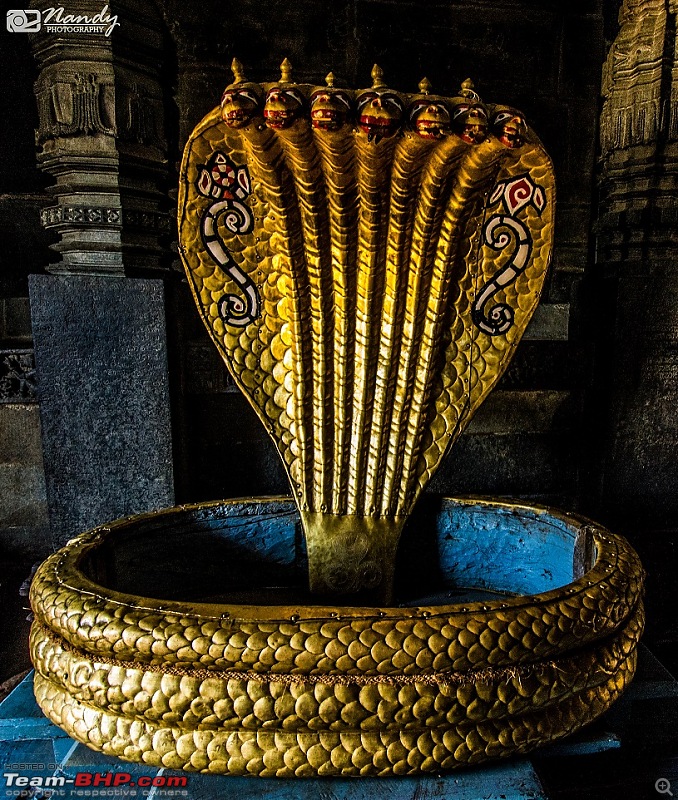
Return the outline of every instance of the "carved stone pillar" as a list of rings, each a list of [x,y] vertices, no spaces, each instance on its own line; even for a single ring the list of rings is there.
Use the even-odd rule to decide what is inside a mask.
[[[40,70],[35,89],[39,113],[39,127],[36,133],[39,166],[54,178],[54,204],[42,211],[42,225],[59,233],[61,239],[54,247],[63,259],[47,268],[53,274],[130,275],[166,268],[169,258],[166,242],[170,226],[167,211],[167,145],[165,140],[161,75],[163,53],[160,23],[136,8],[126,16],[123,2],[115,6],[120,25],[108,36],[103,33],[55,32],[44,26],[32,44]],[[102,10],[98,0],[89,0],[79,6],[79,13],[93,15]],[[51,5],[49,0],[36,0],[34,7],[43,10]]]
[[[60,241],[53,247],[62,255],[62,261],[47,267],[51,273],[123,274],[121,239],[122,210],[118,182],[118,156],[115,139],[115,94],[110,41],[101,36],[89,53],[90,59],[84,62],[74,35],[43,34],[34,47],[35,56],[43,66],[35,86],[39,115],[39,127],[36,133],[39,166],[54,178],[55,184],[51,189],[56,204],[42,210],[42,224],[60,233]]]
[[[676,0],[624,0],[619,16],[620,30],[610,50],[603,74],[601,205],[598,235],[598,258],[601,280],[600,309],[613,308],[614,314],[600,320],[606,332],[601,340],[600,372],[605,378],[599,389],[608,396],[602,487],[603,504],[610,518],[645,528],[675,527],[678,510],[678,458],[678,296],[678,63],[676,59]]]
[[[165,135],[163,86],[169,86],[163,42],[163,26],[150,3],[148,7],[123,0],[107,10],[118,24],[106,31],[90,32],[44,25],[48,0],[36,0],[32,6],[43,13],[42,30],[34,36],[33,49],[39,72],[35,87],[40,124],[36,134],[39,166],[54,179],[53,202],[41,212],[43,225],[59,234],[54,248],[62,258],[46,266],[48,276],[31,276],[30,290],[49,508],[54,546],[59,544],[79,530],[129,513],[171,505],[174,499],[170,418],[165,276],[170,266],[167,146]],[[82,0],[77,14],[91,16],[103,11],[100,0]]]

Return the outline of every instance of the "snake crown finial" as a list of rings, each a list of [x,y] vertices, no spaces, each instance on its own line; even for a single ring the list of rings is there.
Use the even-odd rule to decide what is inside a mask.
[[[280,82],[283,84],[292,83],[292,65],[287,56],[282,62],[280,66],[281,74]]]
[[[372,69],[371,74],[372,82],[373,80],[372,87],[373,89],[377,89],[384,88],[386,85],[384,81],[384,71],[379,65],[375,63]]]
[[[421,94],[427,95],[431,92],[432,88],[432,84],[426,76],[419,82],[418,87]]]
[[[244,71],[244,67],[241,61],[235,57],[234,57],[231,63],[231,69],[234,79],[233,83],[237,84],[242,83],[246,81],[246,77]]]
[[[475,100],[476,101],[481,101],[479,94],[475,90],[475,86],[473,82],[469,77],[462,82],[460,90],[457,96],[459,96]]]

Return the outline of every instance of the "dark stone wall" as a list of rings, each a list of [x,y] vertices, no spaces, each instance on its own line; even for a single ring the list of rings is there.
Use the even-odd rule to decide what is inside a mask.
[[[162,281],[82,276],[32,276],[30,284],[42,428],[46,479],[49,494],[53,549],[57,549],[77,533],[120,516],[166,507],[173,504],[169,397],[167,387],[167,359],[163,288]]]
[[[678,461],[675,454],[678,443],[678,270],[676,225],[678,221],[678,136],[676,3],[627,3],[618,19],[619,3],[604,3],[606,38],[616,40],[603,82],[604,102],[601,115],[601,150],[595,260],[586,282],[588,334],[594,354],[593,380],[582,422],[591,454],[588,473],[582,484],[582,506],[586,513],[627,536],[638,551],[646,570],[647,639],[660,657],[675,670],[678,666],[678,625],[676,621],[678,553],[678,493]],[[655,35],[641,38],[641,25]],[[662,113],[648,113],[653,103]]]
[[[0,34],[0,93],[3,109],[0,119],[0,243],[0,298],[28,297],[27,276],[32,273],[42,271],[50,256],[47,247],[49,238],[40,226],[40,209],[48,199],[45,190],[46,181],[36,165],[34,131],[37,125],[37,112],[32,90],[36,70],[30,50],[30,42],[27,36],[8,33],[3,24]]]
[[[31,564],[48,554],[49,533],[38,407],[34,401],[33,360],[28,302],[28,274],[42,272],[50,257],[48,248],[49,238],[40,226],[40,209],[47,201],[46,182],[36,165],[34,130],[37,124],[37,112],[32,87],[36,72],[27,36],[8,34],[3,16],[0,32],[0,96],[2,100],[0,119],[0,609],[0,682],[29,666],[26,642],[29,624],[26,620],[25,599],[19,596],[19,588],[30,572]]]

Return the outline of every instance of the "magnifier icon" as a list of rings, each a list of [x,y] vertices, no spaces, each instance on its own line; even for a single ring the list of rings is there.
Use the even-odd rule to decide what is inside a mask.
[[[671,790],[671,784],[669,780],[665,778],[658,778],[655,783],[655,790],[660,794],[668,795],[672,797],[674,796]]]

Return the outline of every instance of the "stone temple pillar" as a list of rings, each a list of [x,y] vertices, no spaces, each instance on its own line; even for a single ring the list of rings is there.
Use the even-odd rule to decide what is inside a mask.
[[[678,517],[678,291],[678,62],[676,58],[676,26],[677,0],[624,0],[619,15],[620,28],[604,66],[601,129],[602,167],[600,185],[600,214],[597,245],[600,284],[598,324],[602,331],[599,364],[602,396],[608,398],[602,470],[602,504],[609,519],[623,525],[654,529],[675,528]]]
[[[43,28],[32,40],[39,72],[35,87],[40,122],[36,135],[39,166],[53,178],[53,202],[42,211],[42,224],[57,235],[55,262],[46,266],[47,275],[32,275],[29,282],[47,488],[53,547],[61,544],[75,533],[111,519],[174,503],[165,285],[169,270],[167,176],[161,72],[163,68],[162,29],[151,8],[121,1],[108,13],[117,15],[118,24],[108,33]],[[82,0],[77,14],[94,15],[102,10],[99,0]],[[55,4],[39,0],[32,7],[42,11]]]

